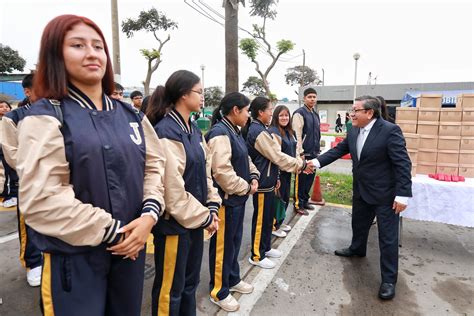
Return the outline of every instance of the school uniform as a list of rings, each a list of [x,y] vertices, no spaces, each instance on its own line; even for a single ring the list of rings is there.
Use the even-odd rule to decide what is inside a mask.
[[[272,135],[281,146],[281,151],[286,154],[292,157],[296,157],[296,148],[297,142],[295,136],[290,134],[288,131],[284,130],[284,134],[282,134],[278,128],[273,125],[269,130]],[[285,209],[288,207],[290,196],[292,173],[284,171],[280,171],[279,180],[280,178],[280,187],[278,191],[279,198],[285,203]],[[275,228],[278,229],[283,222],[284,218],[283,218],[275,222]],[[300,176],[298,173],[295,173],[295,179]],[[296,202],[296,195],[295,200]]]
[[[31,239],[44,255],[41,289],[41,305],[45,315],[139,315],[141,308],[145,255],[143,250],[136,261],[121,259],[105,249],[121,240],[119,228],[146,213],[154,212],[158,217],[164,208],[162,176],[164,163],[156,135],[147,119],[128,104],[102,96],[103,111],[98,111],[90,99],[77,88],[70,86],[68,96],[60,101],[44,99],[35,102],[18,126],[17,170],[20,177],[20,209],[25,218],[26,224],[32,228]]]
[[[294,111],[292,119],[292,124],[297,140],[297,154],[303,156],[307,160],[311,160],[320,155],[320,141],[321,137],[320,126],[320,119],[314,108],[310,109],[305,105]],[[297,198],[295,202],[295,208],[299,209],[307,207],[310,197],[309,193],[314,181],[315,173],[308,174],[302,173],[298,175],[297,184]]]
[[[203,229],[209,226],[213,219],[213,213],[217,213],[221,202],[219,195],[212,182],[210,167],[211,158],[208,154],[205,141],[196,125],[188,119],[189,129],[184,118],[175,110],[171,110],[155,127],[161,146],[164,150],[166,159],[165,174],[165,200],[167,205],[164,214],[153,230],[155,249],[155,277],[152,293],[152,315],[196,315],[196,290],[198,285],[203,249]]]
[[[255,166],[250,159],[245,141],[242,136],[239,129],[224,117],[221,121],[214,125],[206,136],[206,140],[213,158],[211,167],[213,179],[222,200],[222,205],[219,211],[220,224],[218,232],[210,239],[209,254],[210,282],[210,297],[216,301],[224,299],[229,295],[229,289],[241,282],[238,258],[242,239],[243,223],[246,203],[250,189],[250,182],[254,179],[259,180],[259,173]]]
[[[17,128],[18,124],[24,117],[30,107],[30,103],[26,105],[13,110],[7,113],[2,120],[2,151],[4,154],[5,164],[14,171],[16,167],[16,152],[18,147]],[[42,256],[41,252],[32,242],[30,236],[30,227],[25,222],[24,218],[17,205],[17,223],[19,235],[20,247],[20,254],[19,256],[21,264],[28,269],[32,269],[42,265]]]
[[[260,172],[259,187],[257,193],[253,195],[253,199],[254,211],[252,221],[252,240],[251,259],[256,262],[263,260],[267,251],[271,250],[271,235],[275,210],[274,207],[274,191],[280,169],[289,172],[298,172],[306,167],[306,162],[299,157],[295,158],[282,153],[280,146],[270,133],[265,125],[260,120],[253,120],[249,127],[246,141],[249,154],[258,171]]]

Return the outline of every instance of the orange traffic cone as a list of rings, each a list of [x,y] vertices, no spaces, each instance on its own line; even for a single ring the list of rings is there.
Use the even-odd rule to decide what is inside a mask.
[[[313,186],[313,192],[309,201],[310,204],[321,205],[325,205],[325,201],[322,196],[320,182],[320,176],[318,175],[316,175],[315,180]]]

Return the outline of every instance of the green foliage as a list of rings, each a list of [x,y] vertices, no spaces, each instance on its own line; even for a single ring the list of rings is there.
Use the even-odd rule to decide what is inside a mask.
[[[149,60],[153,60],[160,57],[161,55],[160,51],[159,51],[155,49],[147,50],[149,49],[140,49],[141,54],[146,58]]]
[[[352,204],[352,193],[353,195],[352,186],[352,175],[344,174],[331,173],[331,172],[326,171],[318,173],[320,177],[321,185],[321,191],[324,198],[326,202],[339,204],[350,205]]]
[[[0,73],[9,73],[15,71],[13,70],[23,71],[26,64],[26,60],[21,57],[17,51],[7,46],[0,44]]]
[[[289,52],[287,51],[291,51],[294,47],[295,44],[289,40],[281,40],[276,43],[276,44],[278,51],[278,52],[283,54]]]
[[[285,75],[285,80],[287,84],[292,85],[300,86],[301,85],[305,86],[313,84],[319,85],[322,81],[319,78],[316,71],[311,68],[307,66],[302,66],[300,65],[287,69],[287,73]]]
[[[247,80],[247,81],[243,83],[243,87],[242,92],[246,92],[254,96],[265,96],[266,92],[265,91],[263,80],[255,76],[250,76]]]
[[[243,52],[251,61],[255,61],[257,54],[258,45],[254,38],[245,38],[240,41],[239,47]]]
[[[213,87],[208,87],[204,89],[204,94],[205,106],[208,107],[213,107],[213,108],[217,107],[220,103],[220,102],[224,95],[222,88],[218,86],[211,86]]]
[[[156,32],[160,30],[166,31],[169,29],[174,29],[178,28],[178,24],[170,19],[167,18],[165,14],[153,8],[148,11],[141,11],[139,15],[138,19],[132,19],[130,18],[122,22],[122,30],[126,35],[129,38],[133,37],[134,32],[145,30],[143,31],[154,33],[156,38]]]

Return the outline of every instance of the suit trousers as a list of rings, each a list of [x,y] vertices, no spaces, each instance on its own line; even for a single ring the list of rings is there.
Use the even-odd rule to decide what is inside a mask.
[[[240,269],[238,261],[239,251],[241,246],[243,229],[243,223],[245,212],[245,203],[234,207],[226,206],[222,206],[219,210],[219,219],[220,217],[219,229],[210,240],[209,251],[210,287],[210,295],[214,300],[219,301],[225,299],[229,294],[229,289],[237,284],[241,281],[240,274]]]
[[[354,253],[361,255],[366,255],[368,236],[374,219],[377,215],[377,224],[379,240],[380,256],[380,263],[382,282],[387,283],[396,283],[398,271],[399,217],[392,208],[392,204],[382,205],[372,205],[367,203],[360,197],[353,197],[352,230],[353,234],[352,241],[350,248]]]

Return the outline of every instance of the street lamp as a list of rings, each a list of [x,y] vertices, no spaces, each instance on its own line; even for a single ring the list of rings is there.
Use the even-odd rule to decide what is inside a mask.
[[[354,86],[354,93],[353,102],[355,102],[356,94],[357,78],[357,63],[360,57],[360,55],[359,53],[355,53],[353,56],[353,57],[355,61],[355,69]]]
[[[202,70],[201,82],[203,94],[203,104],[202,102],[203,114],[204,114],[205,99],[204,96],[204,74],[205,66],[206,65],[202,64],[200,66],[201,72]]]

